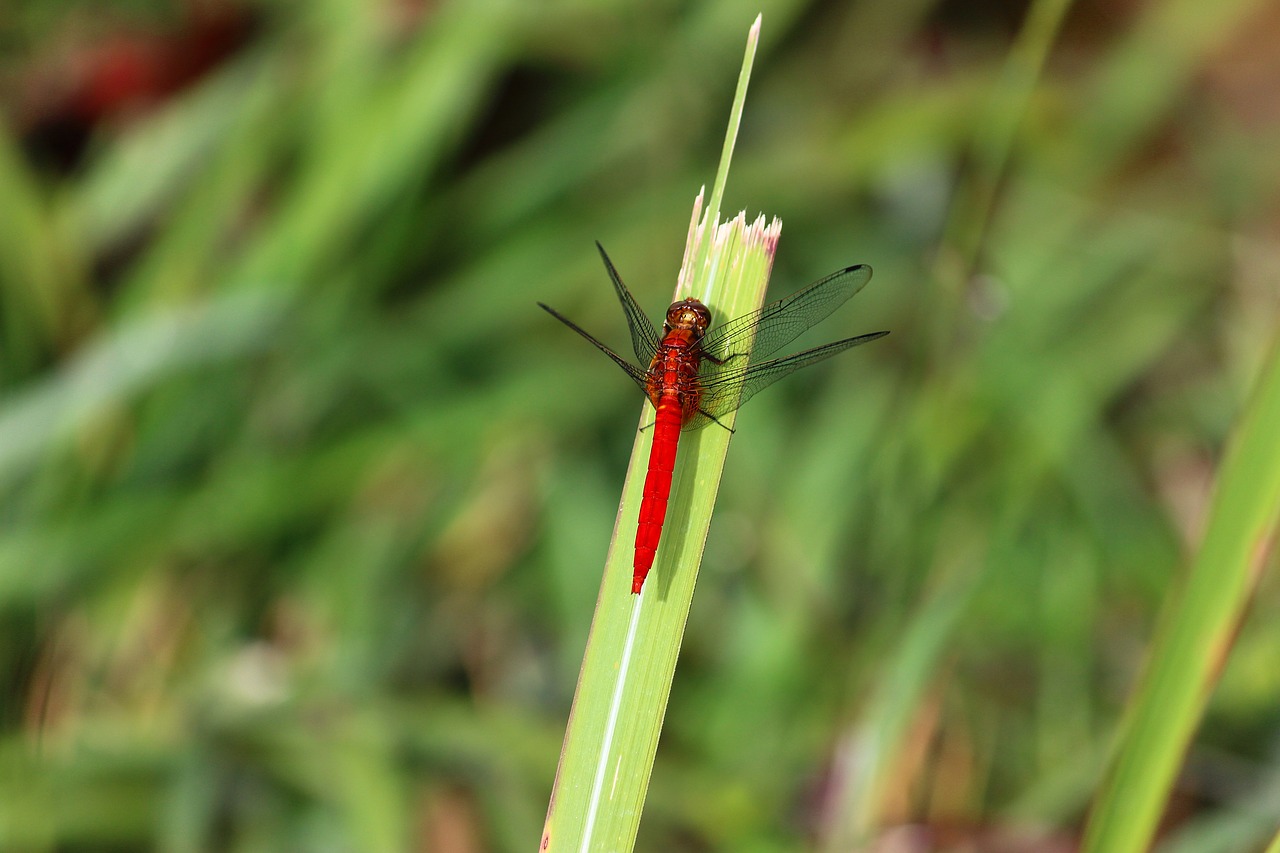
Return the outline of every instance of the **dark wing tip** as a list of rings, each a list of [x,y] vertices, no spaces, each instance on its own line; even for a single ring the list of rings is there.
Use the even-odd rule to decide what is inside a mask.
[[[574,325],[570,320],[555,309],[548,305],[542,302],[537,302],[537,305],[549,314],[564,323],[573,327]]]
[[[864,282],[871,279],[873,271],[871,266],[867,264],[854,264],[839,270],[826,277],[828,279],[844,276],[855,273],[860,273],[865,274]]]
[[[599,241],[594,241],[599,254],[603,261],[606,268],[610,273],[612,277],[617,275],[616,270],[611,260],[603,246]]]

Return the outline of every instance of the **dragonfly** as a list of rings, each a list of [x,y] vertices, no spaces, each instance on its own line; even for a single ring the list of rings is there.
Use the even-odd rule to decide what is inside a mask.
[[[680,434],[715,423],[727,429],[721,420],[764,388],[799,369],[890,334],[880,331],[840,340],[780,358],[768,358],[831,313],[865,286],[873,272],[865,263],[848,267],[821,279],[798,292],[713,328],[711,311],[698,299],[688,298],[670,304],[660,334],[628,290],[602,245],[596,244],[628,323],[636,362],[629,361],[550,306],[540,302],[539,306],[578,334],[615,362],[639,387],[655,408],[654,432],[637,528],[631,593],[639,595],[654,561],[666,515]]]

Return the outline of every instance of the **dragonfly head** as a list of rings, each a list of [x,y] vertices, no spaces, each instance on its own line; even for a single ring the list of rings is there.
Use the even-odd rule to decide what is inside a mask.
[[[690,331],[692,340],[700,339],[706,331],[711,322],[711,314],[708,308],[698,300],[691,298],[686,298],[671,305],[666,314],[665,326],[668,333],[674,330]]]

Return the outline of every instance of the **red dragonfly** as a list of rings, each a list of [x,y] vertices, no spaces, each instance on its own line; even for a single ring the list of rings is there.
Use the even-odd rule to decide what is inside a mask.
[[[667,508],[680,431],[701,428],[734,411],[763,388],[801,368],[889,334],[886,330],[845,339],[776,359],[762,360],[812,327],[863,288],[873,273],[868,265],[855,265],[832,274],[796,293],[710,330],[712,312],[701,302],[690,297],[673,303],[667,311],[661,336],[630,294],[600,243],[596,244],[626,316],[638,364],[627,360],[543,302],[538,305],[587,340],[615,362],[634,380],[656,408],[655,428],[636,536],[632,593],[639,594],[653,562]]]

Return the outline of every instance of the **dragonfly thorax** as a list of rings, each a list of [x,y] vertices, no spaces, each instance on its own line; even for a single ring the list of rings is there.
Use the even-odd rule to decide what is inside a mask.
[[[691,332],[692,339],[696,340],[702,337],[711,323],[711,314],[708,308],[698,300],[691,298],[686,298],[671,305],[666,314],[664,332],[669,333],[675,330]]]
[[[660,334],[627,289],[603,249],[597,245],[629,326],[636,361],[624,358],[558,312],[539,302],[540,306],[609,357],[645,392],[655,408],[649,464],[637,523],[631,592],[639,593],[655,559],[670,496],[680,432],[714,423],[731,430],[723,419],[759,391],[797,370],[889,333],[876,331],[777,358],[770,357],[860,290],[872,274],[867,265],[850,266],[820,280],[801,291],[710,329],[712,314],[704,303],[691,298],[672,303],[665,314],[664,333]]]

